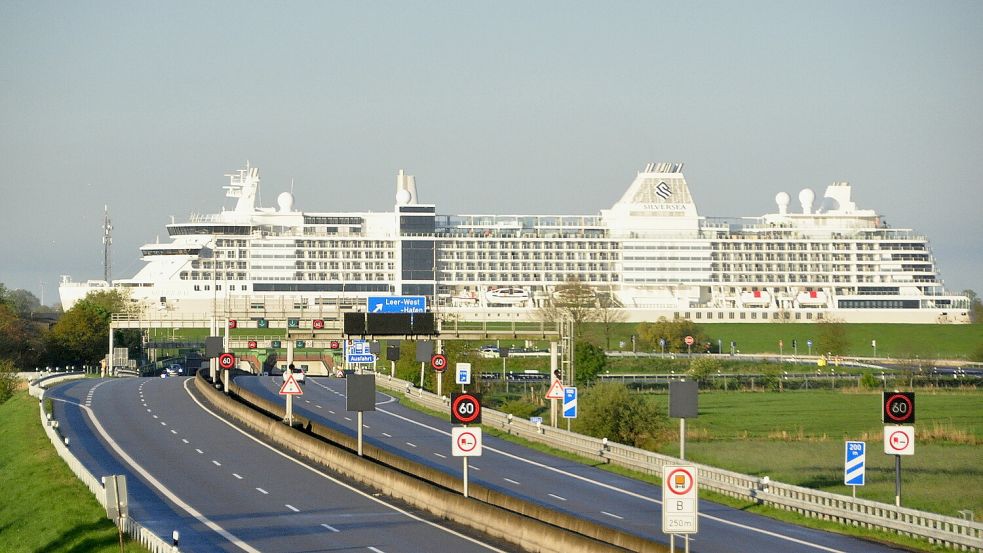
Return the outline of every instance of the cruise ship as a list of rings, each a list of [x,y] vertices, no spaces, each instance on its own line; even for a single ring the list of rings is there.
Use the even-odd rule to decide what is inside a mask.
[[[858,207],[852,199],[850,183],[834,181],[819,198],[809,187],[798,192],[796,206],[786,191],[775,195],[775,211],[760,216],[730,219],[700,216],[680,163],[648,163],[613,206],[593,215],[441,215],[434,204],[419,202],[414,177],[398,171],[393,210],[381,212],[309,212],[296,209],[292,193],[280,193],[274,207],[258,207],[259,169],[250,166],[227,175],[226,196],[235,199],[235,206],[213,214],[192,214],[187,222],[167,224],[169,242],[142,245],[143,268],[131,279],[77,283],[64,276],[59,290],[65,310],[90,291],[119,287],[147,317],[178,313],[195,314],[269,309],[274,306],[303,310],[359,310],[371,295],[426,295],[430,308],[474,318],[534,318],[567,290],[572,279],[589,287],[596,305],[622,310],[627,322],[680,318],[706,322],[811,322],[968,323],[969,298],[946,292],[926,238],[909,229],[889,227],[875,211]]]

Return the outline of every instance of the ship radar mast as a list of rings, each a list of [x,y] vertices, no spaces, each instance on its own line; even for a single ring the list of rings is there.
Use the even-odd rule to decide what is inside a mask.
[[[103,263],[104,267],[104,279],[107,283],[111,283],[111,273],[112,275],[111,261],[112,227],[110,218],[108,214],[108,205],[104,205],[104,222],[103,227],[104,233],[103,237],[104,253],[104,259]]]
[[[250,166],[248,160],[245,169],[240,169],[233,173],[229,173],[224,175],[230,179],[229,184],[223,187],[226,191],[226,197],[238,198],[234,211],[238,213],[251,213],[254,211],[256,198],[259,186],[259,181],[258,168]]]

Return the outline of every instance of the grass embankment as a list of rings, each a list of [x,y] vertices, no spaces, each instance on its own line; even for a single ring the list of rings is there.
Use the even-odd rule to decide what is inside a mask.
[[[860,323],[844,324],[847,343],[845,355],[869,357],[875,355],[870,341],[877,340],[877,357],[936,359],[968,359],[983,343],[983,324],[956,325]],[[729,351],[730,342],[735,341],[741,353],[779,353],[779,340],[783,340],[785,355],[793,354],[792,339],[797,340],[799,355],[808,354],[807,339],[819,344],[823,325],[816,323],[703,323],[695,321],[715,346],[719,338],[725,351]],[[637,332],[638,323],[620,323],[613,326],[610,342],[612,349],[618,349],[621,341],[625,342],[627,351],[631,349],[631,336]],[[597,324],[584,325],[584,336],[593,342],[603,346],[606,341],[602,327]],[[815,355],[821,353],[814,346],[811,352]]]
[[[19,392],[0,406],[0,473],[0,552],[119,552],[117,530],[93,496],[70,471],[54,450],[40,425],[37,401],[24,392]],[[125,550],[134,553],[148,551],[138,544],[127,542]]]

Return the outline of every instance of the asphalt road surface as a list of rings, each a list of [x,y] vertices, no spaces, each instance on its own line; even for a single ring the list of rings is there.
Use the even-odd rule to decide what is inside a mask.
[[[181,551],[216,551],[279,552],[348,551],[383,553],[440,551],[461,552],[507,551],[511,548],[465,529],[449,527],[445,521],[435,522],[381,497],[366,492],[276,450],[234,427],[193,398],[189,378],[87,380],[58,385],[45,394],[55,401],[55,415],[62,433],[70,439],[70,449],[96,477],[114,474],[127,474],[130,516],[160,536],[170,537],[172,530],[179,529]]]
[[[469,481],[657,541],[669,543],[668,536],[661,533],[661,487],[612,474],[603,470],[546,454],[485,435],[483,442],[483,456],[469,458]],[[712,553],[743,552],[854,552],[858,553],[903,551],[881,544],[802,527],[701,500],[699,504],[699,532],[690,538],[690,551]],[[378,392],[376,411],[364,413],[363,435],[365,442],[462,478],[463,458],[451,456],[450,420],[435,418],[403,406],[392,396]],[[345,411],[345,379],[307,377],[303,396],[294,397],[294,412],[355,437],[357,413]],[[284,399],[276,393],[282,382],[279,376],[252,376],[235,379],[240,386],[282,403]],[[675,544],[682,550],[679,537]]]

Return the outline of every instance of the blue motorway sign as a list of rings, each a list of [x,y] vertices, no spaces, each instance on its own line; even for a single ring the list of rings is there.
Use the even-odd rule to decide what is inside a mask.
[[[563,401],[562,416],[565,418],[577,418],[577,387],[563,387]]]
[[[844,483],[847,485],[861,486],[865,484],[865,442],[859,441],[847,441],[845,445],[845,456]]]
[[[426,312],[426,300],[425,296],[371,296],[367,298],[367,311],[370,313],[422,313]]]
[[[375,363],[377,356],[371,352],[371,344],[365,340],[352,340],[347,346],[345,354],[347,363]]]

